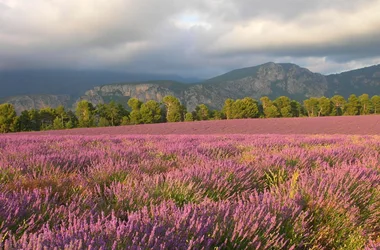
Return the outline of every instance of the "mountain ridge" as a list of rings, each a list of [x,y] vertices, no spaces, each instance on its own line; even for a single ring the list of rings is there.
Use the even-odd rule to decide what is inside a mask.
[[[68,107],[77,101],[84,99],[96,104],[113,100],[120,102],[125,105],[130,98],[134,97],[144,101],[152,99],[160,102],[165,95],[175,95],[191,112],[198,105],[202,103],[212,108],[220,109],[227,98],[237,99],[247,97],[258,99],[262,96],[267,96],[273,99],[279,96],[284,95],[296,100],[301,101],[310,97],[316,97],[325,96],[330,97],[336,94],[340,94],[347,98],[349,94],[361,94],[366,93],[371,95],[380,94],[380,65],[375,65],[368,67],[340,73],[327,75],[316,73],[292,63],[279,63],[270,62],[260,65],[233,70],[221,75],[199,82],[188,84],[173,80],[150,80],[104,84],[90,88],[77,96],[70,95],[70,100],[65,103],[57,103],[53,106],[64,104]],[[18,98],[25,98],[25,95],[8,99],[9,103],[15,104],[19,103]],[[48,100],[54,100],[53,96]],[[16,108],[18,112],[22,109]]]

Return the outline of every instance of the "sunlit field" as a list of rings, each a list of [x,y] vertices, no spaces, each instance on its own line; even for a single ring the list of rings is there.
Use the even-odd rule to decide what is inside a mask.
[[[0,248],[13,249],[285,249],[375,249],[380,247],[380,136],[321,135],[244,135],[175,135],[155,136],[151,135],[87,136],[38,136],[32,135],[10,135],[0,137]]]

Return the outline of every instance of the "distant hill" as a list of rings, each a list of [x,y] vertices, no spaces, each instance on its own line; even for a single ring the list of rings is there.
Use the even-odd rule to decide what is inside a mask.
[[[59,103],[69,107],[80,99],[86,99],[96,104],[113,100],[126,104],[132,96],[144,101],[152,99],[160,102],[165,95],[172,95],[177,96],[190,111],[195,109],[198,104],[203,103],[212,108],[220,109],[227,98],[238,99],[236,98],[252,97],[258,99],[263,96],[268,96],[273,99],[279,96],[284,95],[296,100],[301,101],[310,97],[331,96],[339,94],[347,98],[351,94],[359,95],[366,93],[371,95],[380,94],[380,65],[326,76],[318,73],[314,73],[307,69],[294,64],[286,63],[275,63],[271,62],[259,66],[237,69],[222,75],[200,82],[192,84],[184,84],[182,79],[163,80],[157,77],[154,82],[150,78],[141,80],[129,80],[121,75],[113,75],[110,79],[100,73],[95,74],[85,73],[81,76],[73,74],[64,75],[55,81],[67,82],[59,89],[57,84],[55,91],[46,94],[55,94],[48,98],[45,94],[39,98],[34,95],[34,103],[36,108],[47,103],[52,103],[56,100],[55,107]],[[20,100],[32,98],[24,95],[6,99],[18,107],[17,109],[27,108],[28,104],[19,105]],[[43,83],[46,88],[43,94],[51,90],[48,79]],[[59,94],[69,96],[67,101],[54,97]],[[27,78],[28,74],[18,76],[22,79]],[[34,93],[27,89],[24,94]],[[91,78],[95,79],[90,83],[86,80]],[[27,84],[26,79],[20,84]],[[3,90],[1,80],[0,76],[0,85]]]
[[[99,85],[107,84],[117,82],[130,82],[156,80],[165,80],[169,79],[174,81],[178,81],[186,83],[199,81],[199,79],[189,78],[184,78],[174,75],[145,74],[141,74],[106,71],[80,71],[58,70],[25,70],[23,71],[0,71],[0,98],[5,97],[21,95],[39,95],[43,94],[66,95],[77,97],[81,96],[87,90]]]
[[[359,94],[366,93],[371,95],[374,94],[380,94],[380,65],[376,65],[374,66],[368,67],[350,71],[337,74],[333,74],[326,77],[329,84],[327,95],[331,96],[337,94],[342,95],[346,97],[352,93]]]

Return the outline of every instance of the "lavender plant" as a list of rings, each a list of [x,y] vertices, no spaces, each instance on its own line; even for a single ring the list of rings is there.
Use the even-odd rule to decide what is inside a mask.
[[[192,136],[188,135],[174,136],[123,135],[115,136],[35,136],[31,135],[8,135],[0,137],[0,248],[9,249],[376,249],[380,243],[380,141],[378,136],[316,136],[234,135]]]

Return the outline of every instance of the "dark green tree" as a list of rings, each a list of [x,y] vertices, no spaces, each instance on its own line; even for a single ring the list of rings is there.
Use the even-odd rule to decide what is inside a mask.
[[[77,103],[76,111],[76,115],[78,120],[78,127],[83,127],[81,128],[89,127],[93,127],[94,125],[94,110],[95,110],[92,104],[86,100],[82,100]]]
[[[132,98],[128,100],[128,105],[131,109],[132,110],[130,114],[130,124],[139,124],[143,123],[142,118],[142,116],[140,110],[143,103],[139,100],[136,98]]]
[[[163,99],[163,103],[165,104],[166,112],[166,121],[169,122],[179,122],[183,119],[182,118],[184,110],[179,101],[176,97],[172,96],[165,96]]]
[[[339,95],[334,95],[330,100],[332,103],[332,108],[331,115],[335,116],[339,116],[343,115],[344,111],[344,108],[346,104],[346,101],[344,97]]]
[[[49,107],[47,107],[39,110],[39,116],[41,123],[41,130],[49,130],[53,129],[53,125],[54,121],[57,116],[57,115],[54,109]]]
[[[209,120],[210,116],[210,112],[208,108],[205,104],[201,104],[197,106],[195,111],[196,113],[196,120],[202,121],[203,120]]]
[[[142,122],[146,124],[157,123],[161,122],[162,115],[162,111],[160,106],[157,102],[153,100],[150,100],[143,104],[142,105],[140,110]]]
[[[74,112],[70,110],[67,113],[68,120],[66,124],[65,123],[65,128],[70,129],[78,127],[78,120]]]
[[[232,107],[232,117],[235,119],[254,118],[258,117],[259,113],[259,111],[258,102],[252,98],[248,97],[245,98],[236,100],[233,104]]]
[[[224,107],[223,105],[222,113],[225,115],[226,119],[233,119],[232,109],[233,109],[234,100],[229,98],[230,99],[225,100]]]
[[[291,106],[291,116],[294,117],[299,117],[303,116],[305,112],[304,113],[304,109],[303,107],[298,101],[292,100],[290,104]]]
[[[52,126],[54,130],[60,130],[65,128],[65,126],[63,125],[61,120],[59,116],[57,116],[53,121],[53,126]]]
[[[55,110],[55,112],[57,116],[58,117],[61,124],[59,129],[61,129],[65,128],[65,124],[69,121],[69,118],[65,109],[63,105],[59,105]],[[58,124],[56,124],[54,129],[58,129]]]
[[[11,104],[6,103],[4,104],[0,104],[0,133],[3,133],[16,132],[17,121],[18,121],[16,112],[13,105]]]
[[[291,100],[289,97],[283,96],[281,96],[277,98],[273,101],[274,104],[278,109],[281,117],[291,117]]]
[[[273,118],[278,117],[280,116],[280,112],[278,110],[277,106],[275,106],[273,102],[266,96],[265,96],[261,98],[260,97],[261,104],[262,102],[263,111],[265,118]]]
[[[185,116],[185,121],[187,122],[194,121],[193,114],[191,112],[187,112]]]
[[[375,114],[379,114],[380,112],[380,97],[379,95],[375,95],[373,96],[372,96],[371,100],[373,112]]]
[[[312,97],[304,101],[304,107],[309,117],[314,117],[318,115],[319,108],[318,106],[319,102],[318,98],[316,98]]]
[[[223,113],[222,112],[217,110],[214,110],[210,112],[211,116],[212,119],[215,120],[220,120],[224,119]]]
[[[362,95],[358,97],[359,101],[360,109],[360,115],[367,115],[371,113],[372,107],[371,99],[370,99],[368,94],[362,94]]]
[[[325,97],[322,97],[318,99],[318,116],[328,116],[330,115],[332,111],[333,105],[329,98]]]
[[[345,106],[345,110],[344,114],[347,115],[352,116],[361,114],[360,113],[360,109],[361,109],[359,100],[357,96],[353,94],[349,96],[348,101]]]

